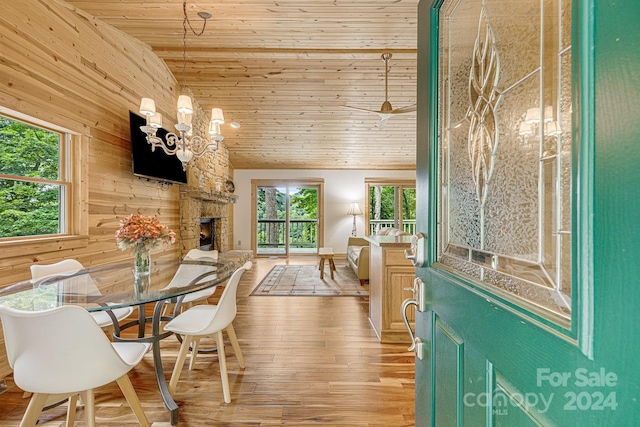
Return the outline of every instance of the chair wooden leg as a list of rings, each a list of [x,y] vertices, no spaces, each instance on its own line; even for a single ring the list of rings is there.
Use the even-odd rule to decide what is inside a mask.
[[[128,374],[126,374],[116,380],[125,397],[136,417],[141,427],[150,427],[149,422],[144,412],[136,393],[128,376]]]
[[[81,396],[84,402],[85,414],[85,425],[89,427],[95,427],[95,399],[94,392],[91,388],[91,390],[87,390],[80,393]]]
[[[230,389],[228,379],[226,361],[225,353],[224,348],[224,342],[222,330],[217,332],[216,337],[217,351],[220,367],[221,381],[222,383],[224,400],[227,404],[231,402],[230,393]]]
[[[241,368],[245,368],[245,364],[244,360],[234,328],[233,324],[229,324],[229,325],[226,329],[228,335],[235,353],[237,359],[241,367]]]
[[[70,396],[68,400],[68,404],[66,422],[66,427],[74,427],[75,425],[76,412],[77,406],[78,396],[79,395],[75,394]]]
[[[187,353],[188,353],[192,337],[184,335],[182,342],[173,372],[172,373],[169,385],[169,390],[170,394],[174,395],[177,385]]]
[[[189,370],[191,370],[194,368],[195,364],[196,357],[197,357],[200,340],[200,337],[197,337],[193,339],[191,347],[192,348],[190,362],[189,366]]]
[[[47,400],[48,394],[34,393],[31,398],[28,405],[19,427],[31,427],[35,426]]]

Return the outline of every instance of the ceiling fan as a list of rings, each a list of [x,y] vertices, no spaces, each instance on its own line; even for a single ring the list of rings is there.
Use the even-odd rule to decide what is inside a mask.
[[[362,108],[347,106],[343,106],[346,108],[362,111],[375,113],[379,115],[381,119],[377,126],[379,129],[383,129],[389,119],[394,115],[407,113],[416,111],[416,106],[415,104],[395,109],[393,109],[391,104],[388,100],[388,62],[392,56],[391,53],[382,53],[381,58],[385,64],[385,100],[379,110],[371,110]]]

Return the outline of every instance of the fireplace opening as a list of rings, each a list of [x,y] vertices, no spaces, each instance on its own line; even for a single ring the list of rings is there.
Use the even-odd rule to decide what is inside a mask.
[[[218,239],[220,218],[200,218],[200,250],[216,250],[220,251],[219,243]]]

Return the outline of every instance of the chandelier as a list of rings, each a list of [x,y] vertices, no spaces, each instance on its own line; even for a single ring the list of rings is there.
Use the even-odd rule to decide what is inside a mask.
[[[146,125],[139,128],[147,135],[146,140],[151,146],[153,151],[159,147],[168,155],[175,155],[182,163],[183,171],[192,159],[201,157],[209,151],[214,152],[218,149],[218,144],[225,138],[221,134],[220,127],[224,122],[223,111],[219,108],[212,109],[208,133],[210,137],[204,138],[193,134],[192,129],[193,110],[191,97],[187,95],[180,95],[177,104],[177,122],[175,126],[177,133],[168,133],[164,140],[156,135],[158,128],[162,127],[162,115],[156,112],[155,101],[151,98],[142,98],[140,105],[139,112],[146,117]],[[193,29],[187,15],[186,2],[183,2],[183,88],[186,87],[186,46],[187,24],[194,35],[199,36],[203,34],[208,20],[212,15],[205,12],[198,12],[198,16],[204,20],[202,28],[198,33]]]

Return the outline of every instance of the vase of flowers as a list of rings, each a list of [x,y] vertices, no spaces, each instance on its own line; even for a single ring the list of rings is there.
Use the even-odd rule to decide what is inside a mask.
[[[150,254],[151,249],[158,249],[165,245],[169,245],[175,242],[176,234],[166,226],[160,223],[157,218],[138,214],[133,214],[123,218],[120,222],[120,227],[115,234],[116,242],[120,250],[124,250],[129,249],[134,255],[134,288],[136,295],[149,290],[150,280],[151,259]]]

